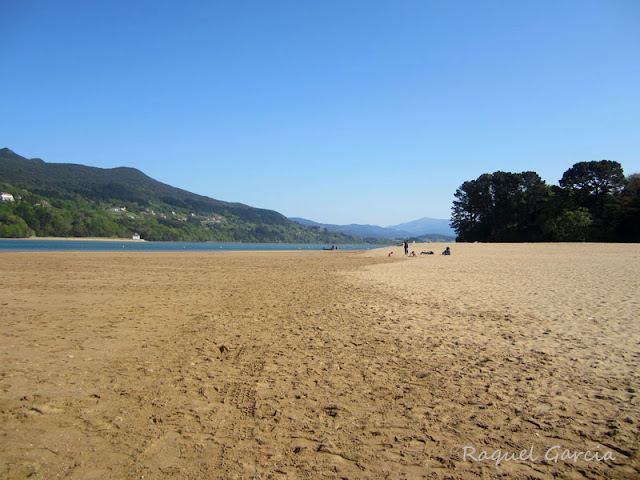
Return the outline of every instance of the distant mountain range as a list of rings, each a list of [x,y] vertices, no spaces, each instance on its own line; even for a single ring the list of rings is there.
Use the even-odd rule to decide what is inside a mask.
[[[450,220],[446,219],[437,219],[425,217],[420,219],[388,227],[389,228],[407,232],[414,236],[421,236],[435,234],[447,236],[455,236],[455,232],[450,225]]]
[[[412,239],[426,241],[451,241],[455,240],[455,232],[449,225],[449,221],[444,219],[425,218],[388,227],[384,227],[373,225],[363,225],[355,224],[345,225],[325,224],[302,218],[296,217],[290,217],[290,219],[303,225],[321,227],[328,230],[345,234],[365,237],[387,239]]]

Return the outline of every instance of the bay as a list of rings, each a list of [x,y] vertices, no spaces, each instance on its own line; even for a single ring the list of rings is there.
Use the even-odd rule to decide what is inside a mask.
[[[44,251],[85,251],[89,252],[112,251],[166,252],[175,252],[179,251],[192,252],[256,251],[274,251],[299,250],[316,251],[331,247],[331,245],[311,244],[263,243],[187,242],[162,242],[99,240],[71,240],[57,239],[53,240],[37,239],[0,239],[0,252],[19,251],[27,252]],[[383,247],[380,245],[368,245],[354,244],[352,245],[339,245],[339,250],[366,250]]]

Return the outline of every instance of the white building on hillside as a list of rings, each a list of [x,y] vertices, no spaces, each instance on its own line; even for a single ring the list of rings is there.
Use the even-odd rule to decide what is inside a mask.
[[[0,201],[5,201],[14,202],[15,200],[12,194],[4,192],[1,192],[0,195]]]

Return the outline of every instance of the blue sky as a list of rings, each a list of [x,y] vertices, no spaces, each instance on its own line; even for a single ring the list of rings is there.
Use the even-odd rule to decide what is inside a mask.
[[[160,181],[221,200],[234,201],[328,223],[369,223],[387,226],[424,217],[449,218],[453,193],[464,181],[499,170],[515,172],[534,170],[552,185],[576,162],[606,159],[620,161],[626,174],[640,173],[640,2],[635,0],[437,1],[322,0],[188,1],[82,1],[0,0],[0,59],[4,68],[0,80],[0,147],[7,147],[24,156],[101,167],[133,166]]]

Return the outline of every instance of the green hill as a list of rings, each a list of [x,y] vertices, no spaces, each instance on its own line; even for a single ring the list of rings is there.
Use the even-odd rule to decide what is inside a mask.
[[[27,159],[4,147],[0,152],[0,189],[14,196],[15,202],[0,202],[0,237],[54,236],[61,237],[113,237],[126,238],[137,232],[146,240],[185,241],[290,242],[295,243],[364,243],[362,238],[329,231],[323,228],[303,226],[272,210],[254,208],[243,204],[225,202],[199,195],[158,182],[136,169],[123,167],[106,169],[74,164],[47,163],[40,159]]]

